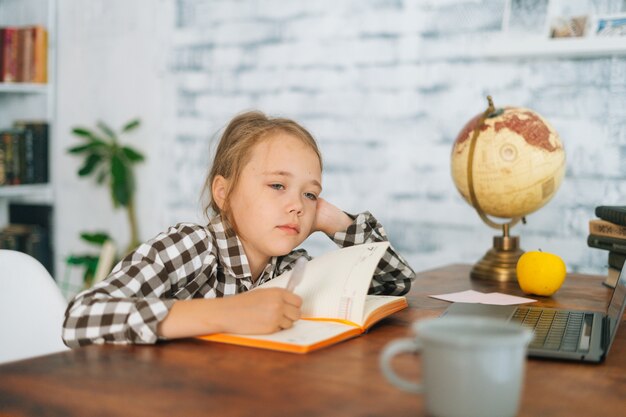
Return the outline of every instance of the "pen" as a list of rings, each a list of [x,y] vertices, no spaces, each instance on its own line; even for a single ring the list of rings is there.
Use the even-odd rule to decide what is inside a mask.
[[[293,292],[296,287],[302,282],[304,276],[304,272],[307,260],[302,256],[296,260],[295,264],[291,271],[292,271],[287,285],[286,289]]]

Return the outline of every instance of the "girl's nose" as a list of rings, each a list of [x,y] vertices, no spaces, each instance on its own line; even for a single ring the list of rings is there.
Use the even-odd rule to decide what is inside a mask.
[[[292,199],[292,201],[289,206],[289,213],[295,212],[297,216],[301,216],[303,212],[304,205],[302,200],[304,197],[300,195],[297,195],[296,197]]]

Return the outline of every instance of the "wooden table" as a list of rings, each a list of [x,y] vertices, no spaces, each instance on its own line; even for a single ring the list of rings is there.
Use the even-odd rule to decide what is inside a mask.
[[[377,324],[368,334],[322,350],[303,355],[284,353],[193,340],[181,340],[150,346],[94,346],[0,366],[0,416],[263,416],[416,416],[425,414],[422,397],[400,391],[388,383],[379,370],[378,359],[382,348],[392,339],[411,335],[410,325],[415,320],[439,315],[448,304],[427,295],[468,289],[501,291],[523,296],[516,284],[501,284],[470,281],[468,265],[452,265],[420,273],[409,295],[410,307]],[[601,416],[618,415],[626,410],[626,328],[621,328],[606,362],[598,365],[528,359],[520,416]],[[552,298],[541,298],[539,304],[545,305],[605,311],[611,290],[601,285],[602,277],[570,275],[561,290]],[[419,358],[407,355],[394,362],[404,376],[418,376]]]

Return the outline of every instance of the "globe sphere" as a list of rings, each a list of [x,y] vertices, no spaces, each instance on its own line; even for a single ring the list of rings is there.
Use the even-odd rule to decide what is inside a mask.
[[[472,165],[473,186],[477,202],[483,212],[494,217],[505,218],[523,217],[541,208],[552,198],[563,180],[565,169],[565,153],[558,133],[544,118],[530,109],[517,107],[506,107],[497,110],[490,114],[479,128],[474,151]],[[459,133],[454,143],[451,155],[451,168],[454,184],[465,200],[471,205],[468,177],[469,152],[473,133],[480,123],[483,112],[470,120]]]

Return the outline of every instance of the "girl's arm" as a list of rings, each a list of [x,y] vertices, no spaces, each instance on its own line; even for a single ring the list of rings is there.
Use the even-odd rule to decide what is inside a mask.
[[[320,231],[330,236],[331,236],[338,232],[344,231],[353,223],[353,219],[344,212],[324,199],[322,198],[318,198],[315,222],[313,227],[315,231]]]
[[[155,343],[159,337],[184,337],[220,331],[263,333],[290,326],[291,322],[299,317],[300,298],[281,289],[269,292],[259,290],[224,298],[222,292],[232,294],[237,292],[235,285],[216,288],[217,253],[207,229],[197,225],[181,224],[143,244],[120,262],[106,279],[92,288],[79,294],[71,301],[66,311],[62,337],[65,343],[71,347],[107,342],[118,343]],[[198,294],[200,288],[205,299],[188,300]],[[258,307],[255,313],[250,312],[254,306]]]
[[[300,307],[303,301],[298,295],[281,288],[269,288],[245,292],[232,297],[184,300],[175,302],[165,319],[157,325],[157,335],[168,339],[197,336],[224,332],[246,334],[260,334],[271,333],[292,327],[294,321],[300,319]]]
[[[143,244],[135,251],[119,262],[107,278],[93,287],[76,295],[66,309],[62,335],[64,343],[70,347],[76,347],[96,343],[153,343],[157,341],[156,326],[168,313],[175,301],[173,298],[161,297],[173,290],[167,269],[154,245],[161,241],[158,237],[155,241]]]
[[[314,226],[315,231],[321,231],[325,233],[340,247],[346,247],[371,242],[388,241],[387,235],[382,226],[371,213],[367,212],[351,217],[335,206],[320,198],[318,204],[316,219]],[[403,295],[410,290],[411,281],[415,278],[415,273],[398,252],[390,245],[378,265],[370,285],[369,294]]]

